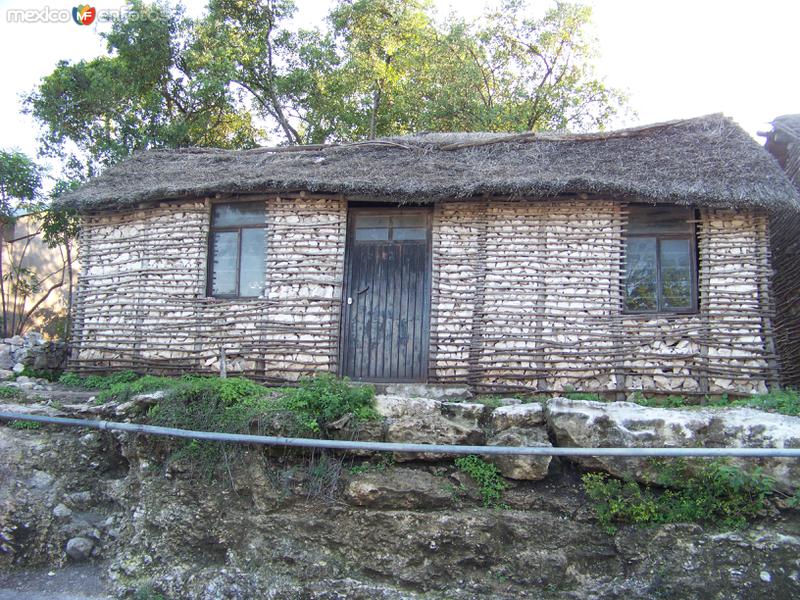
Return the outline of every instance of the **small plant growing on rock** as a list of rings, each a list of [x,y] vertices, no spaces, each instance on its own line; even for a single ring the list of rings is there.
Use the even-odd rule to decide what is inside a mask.
[[[0,398],[5,399],[21,399],[25,397],[25,394],[18,388],[11,387],[7,386],[0,386]]]
[[[456,467],[471,477],[479,486],[484,506],[498,508],[506,508],[502,502],[503,496],[503,492],[509,487],[507,483],[503,478],[496,466],[489,463],[477,456],[473,455],[469,455],[455,460]]]
[[[41,429],[43,423],[31,421],[14,420],[9,423],[9,426],[15,429],[20,430],[36,430]]]
[[[773,481],[759,472],[748,473],[719,461],[713,461],[699,468],[691,468],[686,461],[677,460],[662,465],[658,481],[665,489],[617,479],[602,473],[588,473],[582,476],[585,492],[595,502],[594,509],[600,523],[610,534],[616,531],[615,523],[651,524],[675,522],[698,522],[723,527],[742,528],[765,508],[767,496],[773,491]]]

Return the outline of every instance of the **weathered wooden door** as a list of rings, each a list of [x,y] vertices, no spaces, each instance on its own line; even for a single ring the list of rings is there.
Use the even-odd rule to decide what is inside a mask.
[[[346,253],[340,355],[340,373],[355,380],[388,382],[413,381],[426,381],[429,343],[431,258],[431,210],[424,208],[409,209],[393,208],[352,208],[349,214]]]

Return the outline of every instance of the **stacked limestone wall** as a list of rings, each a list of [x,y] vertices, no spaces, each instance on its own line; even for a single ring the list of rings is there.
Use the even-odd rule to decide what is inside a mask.
[[[206,297],[207,255],[210,206],[204,201],[162,205],[124,213],[86,217],[81,242],[83,260],[76,314],[75,339],[71,368],[87,370],[129,368],[157,370],[169,373],[186,371],[217,372],[224,347],[227,370],[270,381],[292,380],[318,370],[336,370],[346,206],[342,201],[301,198],[264,198],[267,215],[266,240],[266,291],[261,298],[231,300]]]
[[[771,314],[766,220],[763,215],[722,210],[701,210],[698,228],[699,268],[699,313],[690,315],[624,315],[622,309],[626,209],[624,203],[595,201],[549,202],[449,202],[437,206],[434,225],[431,379],[450,383],[469,382],[481,389],[514,388],[545,392],[569,389],[604,391],[652,390],[683,393],[763,392],[776,375],[769,331]]]
[[[541,202],[482,200],[439,203],[434,210],[429,381],[470,384],[481,390],[516,389],[546,392],[570,389],[614,392],[651,390],[694,394],[763,391],[776,375],[770,330],[769,255],[766,218],[759,214],[703,209],[698,222],[699,312],[689,315],[624,315],[622,311],[626,207],[620,202],[594,200]],[[86,218],[82,241],[83,270],[79,284],[72,369],[125,368],[218,372],[221,349],[225,349],[227,369],[276,383],[321,371],[336,372],[347,212],[346,200],[299,197],[264,198],[267,216],[265,294],[261,298],[237,300],[206,298],[209,203],[199,200]]]

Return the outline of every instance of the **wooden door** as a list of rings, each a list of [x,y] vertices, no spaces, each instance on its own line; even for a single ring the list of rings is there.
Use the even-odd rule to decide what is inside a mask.
[[[427,380],[430,311],[431,261],[431,209],[371,208],[352,208],[349,215],[346,252],[340,356],[340,374],[359,381],[418,382]]]

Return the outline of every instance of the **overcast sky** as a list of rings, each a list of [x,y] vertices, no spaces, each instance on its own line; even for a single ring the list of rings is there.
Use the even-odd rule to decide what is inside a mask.
[[[721,112],[732,117],[754,136],[777,115],[800,112],[800,78],[797,73],[800,4],[797,0],[721,1],[692,1],[594,0],[593,26],[600,54],[596,69],[611,85],[627,90],[636,117],[614,125],[625,126]],[[26,93],[62,59],[73,61],[99,56],[105,48],[95,26],[83,27],[72,22],[24,24],[7,22],[7,9],[30,8],[71,9],[76,3],[59,0],[0,0],[0,49],[2,76],[0,91],[0,148],[17,148],[34,157],[36,149],[36,130],[31,118],[20,114],[20,94]],[[297,0],[297,22],[308,27],[319,23],[330,5],[330,0]],[[470,17],[479,14],[484,2],[436,0],[441,15],[453,10]],[[190,15],[202,14],[206,0],[185,0]],[[124,4],[119,0],[99,0],[91,5],[99,9],[114,9]],[[545,3],[530,1],[538,9]]]

